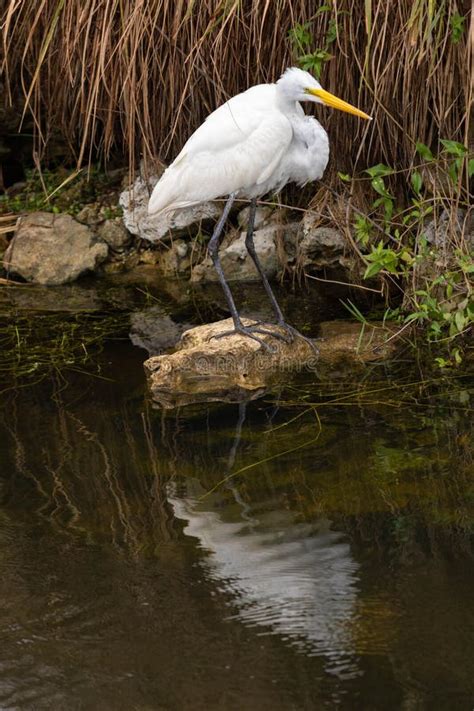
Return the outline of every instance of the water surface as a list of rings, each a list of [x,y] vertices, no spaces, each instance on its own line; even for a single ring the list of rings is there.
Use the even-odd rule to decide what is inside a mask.
[[[424,373],[407,362],[305,375],[249,404],[203,405],[165,412],[154,408],[145,391],[142,366],[145,353],[128,341],[130,311],[160,306],[179,321],[198,320],[216,303],[179,294],[145,293],[123,284],[70,290],[66,305],[37,292],[0,298],[0,320],[28,324],[30,341],[50,343],[54,327],[63,334],[62,360],[48,369],[40,356],[33,374],[2,375],[0,430],[0,709],[84,709],[96,711],[234,709],[472,709],[474,704],[474,573],[472,540],[474,513],[472,414],[473,380],[460,372],[447,377]],[[88,353],[81,363],[67,345],[72,321],[77,324],[74,345],[84,340]],[[106,338],[93,343],[85,337],[109,317]],[[312,315],[309,299],[304,318]]]

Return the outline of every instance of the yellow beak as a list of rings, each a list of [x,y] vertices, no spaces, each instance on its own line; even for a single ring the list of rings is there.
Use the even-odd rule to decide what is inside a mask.
[[[307,88],[306,92],[317,97],[326,105],[331,107],[357,116],[364,119],[371,120],[373,118],[357,108],[333,95],[329,92],[322,89]]]

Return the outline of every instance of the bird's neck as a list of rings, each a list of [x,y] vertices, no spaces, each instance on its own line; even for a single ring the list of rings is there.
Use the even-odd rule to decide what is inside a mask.
[[[288,117],[297,116],[301,115],[302,111],[302,107],[300,103],[288,97],[286,93],[280,89],[280,85],[276,84],[276,104],[278,109]]]

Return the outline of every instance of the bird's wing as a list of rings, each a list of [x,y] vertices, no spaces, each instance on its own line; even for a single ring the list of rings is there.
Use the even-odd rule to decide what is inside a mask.
[[[275,169],[291,142],[293,133],[291,125],[286,116],[275,107],[271,85],[253,88],[227,102],[210,115],[189,139],[176,159],[165,172],[155,188],[150,199],[149,212],[153,213],[216,198],[263,183]]]
[[[212,112],[190,137],[173,163],[177,164],[185,156],[193,155],[205,151],[218,152],[232,147],[248,137],[260,124],[266,113],[274,107],[274,93],[269,86],[263,85],[254,87],[232,98]]]

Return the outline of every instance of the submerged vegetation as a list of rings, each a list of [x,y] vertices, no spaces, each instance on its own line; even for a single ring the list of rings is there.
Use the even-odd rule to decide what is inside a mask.
[[[7,389],[11,389],[12,380],[15,385],[37,382],[47,377],[61,376],[68,371],[82,371],[97,375],[101,373],[100,355],[107,340],[126,337],[129,319],[128,314],[114,313],[107,314],[99,313],[78,312],[69,314],[41,313],[33,315],[17,315],[14,321],[0,319],[0,391],[4,390],[4,383],[8,383]]]

